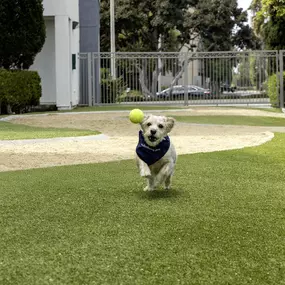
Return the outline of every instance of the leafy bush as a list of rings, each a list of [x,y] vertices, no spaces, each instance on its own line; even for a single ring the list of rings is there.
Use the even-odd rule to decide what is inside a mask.
[[[42,91],[41,86],[41,79],[39,75],[36,71],[10,70],[0,69],[0,99],[1,105],[7,107],[8,105],[12,112],[19,113],[25,112],[29,107],[38,105],[41,95]]]
[[[121,77],[114,79],[112,78],[110,73],[108,69],[101,68],[101,102],[104,103],[115,103],[126,88],[126,84],[124,82],[122,77]]]
[[[166,89],[170,87],[166,85],[162,85],[161,88],[161,90],[165,90]]]
[[[269,99],[270,97],[270,102],[273,108],[274,107],[279,107],[279,93],[277,89],[277,83],[279,80],[279,79],[278,75],[274,74],[268,78],[267,85],[267,92]],[[285,71],[283,74],[283,79],[285,84]]]
[[[144,101],[144,97],[142,93],[143,92],[141,92],[137,90],[130,90],[129,92],[125,91],[119,96],[118,101],[121,102],[131,102]]]

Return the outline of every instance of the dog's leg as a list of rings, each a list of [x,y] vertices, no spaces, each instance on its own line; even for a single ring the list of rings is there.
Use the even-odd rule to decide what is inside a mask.
[[[137,164],[139,169],[140,175],[141,177],[145,177],[147,178],[151,176],[151,172],[148,165],[143,161],[139,158],[137,156]]]
[[[171,183],[172,175],[170,175],[166,178],[165,182],[165,186],[164,189],[167,190],[171,189]]]
[[[137,158],[137,163],[139,170],[141,178],[142,177],[148,178],[147,179],[147,185],[144,189],[144,191],[153,191],[154,189],[154,179],[151,175],[151,171],[148,165],[138,157]]]
[[[154,182],[154,187],[156,187],[161,184],[163,184],[165,185],[165,189],[170,189],[171,179],[172,174],[173,176],[174,167],[172,163],[167,163],[162,167],[160,171],[156,177],[155,184]]]
[[[154,178],[151,176],[150,175],[147,179],[147,185],[144,189],[144,191],[153,191],[155,190],[154,183]]]

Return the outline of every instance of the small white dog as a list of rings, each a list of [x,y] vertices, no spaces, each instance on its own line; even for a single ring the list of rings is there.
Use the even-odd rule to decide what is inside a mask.
[[[154,191],[159,185],[163,185],[166,190],[170,189],[171,181],[173,175],[177,157],[174,145],[171,142],[168,134],[173,128],[175,121],[174,119],[170,117],[149,115],[145,117],[141,125],[141,130],[139,133],[139,141],[136,150],[136,156],[137,164],[141,176],[147,178],[148,183],[144,190],[147,191]]]

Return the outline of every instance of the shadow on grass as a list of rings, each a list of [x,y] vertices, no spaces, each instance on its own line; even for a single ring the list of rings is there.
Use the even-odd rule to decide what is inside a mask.
[[[141,199],[151,200],[166,199],[175,198],[179,197],[181,193],[178,190],[174,189],[168,190],[164,190],[158,189],[160,190],[150,191],[142,191],[136,192],[136,195]]]

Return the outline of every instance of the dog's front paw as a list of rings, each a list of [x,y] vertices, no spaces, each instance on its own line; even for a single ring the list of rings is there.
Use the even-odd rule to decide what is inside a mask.
[[[154,188],[147,186],[144,188],[144,191],[154,191]]]

